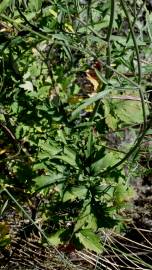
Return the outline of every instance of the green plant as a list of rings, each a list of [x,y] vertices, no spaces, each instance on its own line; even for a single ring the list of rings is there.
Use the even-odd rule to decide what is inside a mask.
[[[124,1],[88,1],[87,7],[78,1],[52,1],[48,3],[44,1],[3,1],[0,6],[1,32],[2,42],[0,46],[1,58],[1,93],[0,130],[1,147],[0,154],[2,158],[0,165],[1,169],[1,191],[6,192],[6,187],[12,188],[12,192],[19,187],[30,198],[37,196],[41,199],[35,218],[42,216],[42,229],[46,230],[47,238],[54,245],[64,244],[68,245],[73,244],[77,247],[84,246],[98,253],[102,251],[102,243],[95,233],[100,233],[101,228],[116,229],[123,225],[121,211],[135,194],[129,184],[129,178],[126,171],[133,169],[132,161],[150,125],[149,104],[146,99],[144,86],[147,75],[141,76],[142,69],[151,72],[147,65],[141,65],[143,49],[145,56],[151,38],[149,30],[152,18],[148,15],[150,21],[144,31],[149,34],[145,37],[138,18],[141,5],[149,13],[139,0],[133,12],[129,13]],[[99,62],[102,67],[101,71],[94,69],[100,83],[98,92],[90,97],[86,95],[80,99],[82,89],[77,82],[78,76],[87,69],[92,60]],[[129,34],[125,34],[125,23]],[[21,204],[22,200],[18,194],[18,199]]]

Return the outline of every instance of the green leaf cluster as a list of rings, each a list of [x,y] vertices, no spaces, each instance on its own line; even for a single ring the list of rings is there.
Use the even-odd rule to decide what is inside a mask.
[[[33,1],[11,1],[3,0],[0,4],[0,36],[1,40],[0,49],[0,132],[0,184],[11,188],[18,200],[26,206],[28,199],[32,205],[32,198],[40,198],[40,202],[36,209],[36,218],[41,217],[42,227],[53,245],[67,245],[72,243],[77,247],[84,247],[99,253],[103,250],[101,234],[101,229],[117,229],[122,223],[121,212],[134,195],[130,182],[133,167],[139,145],[133,151],[129,152],[141,136],[140,129],[150,117],[150,105],[146,95],[146,81],[152,70],[149,64],[144,59],[141,67],[143,74],[143,78],[139,84],[139,70],[134,40],[129,33],[128,20],[120,1],[116,1],[115,12],[111,30],[111,8],[110,1],[93,1],[87,9],[81,1],[45,1],[41,0]],[[140,57],[150,58],[152,52],[151,47],[147,45],[151,40],[151,16],[144,5],[147,18],[144,29],[142,23],[131,10],[130,18],[135,27],[137,43]],[[90,83],[81,86],[81,81],[86,82],[86,72],[89,68],[93,71],[99,86],[97,94]],[[0,246],[5,245],[8,240],[3,223],[1,226],[4,231],[0,237]],[[99,71],[91,65],[97,62],[101,66]],[[143,1],[137,1],[137,14]],[[19,193],[18,189],[23,191],[25,198]],[[2,197],[2,201],[6,199]]]

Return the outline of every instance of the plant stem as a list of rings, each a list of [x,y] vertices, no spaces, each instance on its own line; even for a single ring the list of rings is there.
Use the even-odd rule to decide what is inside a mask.
[[[111,65],[111,45],[110,43],[112,31],[114,21],[115,7],[115,0],[112,0],[110,1],[111,7],[110,20],[108,29],[107,38],[106,36],[107,45],[106,62],[106,71],[105,76],[106,80],[110,78],[111,74],[111,70],[109,68]],[[92,115],[90,118],[91,123],[93,121],[96,114],[97,113],[101,103],[101,100],[100,100],[96,102]],[[103,86],[102,85],[101,91],[105,90],[106,86],[104,83]]]
[[[141,84],[142,74],[141,69],[140,58],[138,46],[136,40],[136,38],[132,25],[126,4],[124,0],[120,0],[122,7],[127,18],[130,30],[132,37],[132,38],[134,45],[135,50],[137,59],[138,76],[138,78],[139,92],[141,100],[143,115],[144,128],[146,128],[147,121],[146,117],[146,113],[145,106],[144,97],[143,93],[141,89]]]
[[[111,0],[111,9],[110,20],[108,30],[106,41],[107,41],[107,56],[106,54],[107,59],[106,63],[109,67],[111,64],[111,45],[110,43],[112,31],[114,21],[115,7],[115,0]],[[110,78],[111,74],[111,72],[107,66],[106,71],[105,78],[108,79]]]
[[[110,167],[104,171],[100,173],[99,172],[99,176],[101,174],[103,176],[108,173],[108,174],[119,166],[123,164],[126,160],[127,161],[128,158],[131,157],[131,156],[137,149],[140,145],[148,129],[151,128],[152,122],[152,117],[151,115],[150,120],[147,126],[146,127],[138,137],[136,140],[136,142],[134,144],[125,156],[119,161],[114,165]]]

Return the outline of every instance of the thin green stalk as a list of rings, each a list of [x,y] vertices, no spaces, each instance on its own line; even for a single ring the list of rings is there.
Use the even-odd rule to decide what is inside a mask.
[[[54,42],[55,44],[62,45],[64,43],[56,40],[54,41],[53,36],[49,35],[47,36],[44,34],[42,34],[38,33],[30,28],[26,27],[22,24],[15,23],[14,20],[2,14],[0,17],[12,24],[18,31],[25,30],[27,30],[33,34],[37,35],[38,36],[43,39]],[[105,63],[104,61],[100,60],[100,63],[105,67],[106,67],[113,72],[118,75],[125,79],[127,81],[134,86],[139,89],[139,85],[135,82],[130,79],[123,74],[114,69],[110,66]],[[68,43],[68,45],[70,48],[80,52],[85,55],[85,54],[89,54],[90,56],[95,58],[96,56],[96,54],[92,51],[91,50],[82,48],[77,45],[69,45]]]
[[[21,10],[19,5],[19,1],[16,1],[16,7],[21,17],[21,19],[22,17],[25,22],[26,23],[34,30],[38,32],[43,34],[43,31],[42,31],[36,26],[29,22],[25,15],[23,14]]]
[[[4,60],[2,57],[0,60],[1,66],[2,72],[1,70],[0,81],[0,92],[1,94],[4,84],[5,71]]]
[[[75,0],[75,5],[77,13],[78,15],[80,7],[80,3],[79,0]]]
[[[124,79],[130,83],[135,87],[138,89],[139,89],[139,85],[135,82],[130,79],[123,74],[118,71],[114,69],[113,68],[102,61],[100,59],[100,62],[103,66],[108,67],[112,72],[113,70],[113,73],[117,74],[117,75],[122,77]]]
[[[137,0],[134,0],[133,12],[134,16],[135,17],[136,17],[137,9]]]
[[[147,119],[146,118],[146,112],[144,98],[143,91],[142,93],[141,86],[142,74],[141,67],[139,51],[138,46],[136,40],[136,38],[132,25],[126,4],[124,0],[120,0],[121,2],[122,7],[127,18],[130,30],[132,37],[132,38],[134,45],[136,55],[137,59],[138,76],[139,93],[140,95],[142,107],[143,115],[144,128],[146,128]]]
[[[88,0],[87,7],[87,26],[89,22],[89,18],[92,24],[92,19],[91,8],[92,0]]]
[[[41,38],[45,39],[46,40],[50,41],[52,38],[51,36],[47,36],[44,32],[44,34],[42,34],[32,29],[27,27],[20,23],[16,23],[14,20],[3,14],[1,14],[0,17],[5,20],[12,24],[18,31],[23,31],[25,30],[37,35],[38,36]]]
[[[17,201],[8,190],[6,187],[1,191],[7,192],[6,193],[12,200],[22,212],[28,219],[37,229],[47,242],[49,246],[53,247],[58,255],[59,255],[61,260],[63,260],[63,261],[65,265],[66,267],[67,265],[71,267],[71,266],[70,262],[66,259],[65,258],[62,254],[63,253],[60,253],[56,247],[51,244],[48,238],[44,232],[29,215],[24,209]]]
[[[139,10],[135,16],[134,17],[133,23],[132,24],[133,29],[135,25],[135,24],[140,13],[145,4],[144,0]],[[124,48],[123,53],[125,51],[127,44],[130,38],[131,32],[129,32],[126,40],[126,46]]]
[[[136,38],[133,28],[131,21],[130,16],[125,3],[124,0],[120,0],[121,2],[122,7],[127,18],[129,26],[133,41],[136,54],[137,59],[138,71],[138,82],[139,86],[141,84],[142,74],[141,69],[140,58],[138,46],[136,40]]]
[[[92,0],[88,0],[87,3],[87,9],[86,13],[87,11],[86,24],[86,29],[85,44],[85,48],[87,46],[88,40],[88,34],[89,26],[89,22],[90,20],[92,24],[92,19],[91,8]]]
[[[71,24],[72,26],[72,20],[69,8],[68,3],[68,2],[69,1],[65,0],[65,3],[66,7],[69,20],[69,21]]]
[[[102,34],[99,33],[94,29],[90,26],[88,24],[88,29],[96,36],[104,41],[106,41],[106,38],[104,37],[100,35]],[[77,21],[84,25],[85,26],[87,26],[87,24],[79,18],[76,18],[76,22]]]
[[[137,150],[141,143],[144,137],[145,136],[148,129],[151,128],[152,122],[152,116],[151,118],[148,125],[147,126],[138,137],[136,140],[136,144],[135,142],[132,148],[131,146],[131,148],[125,156],[118,162],[114,165],[110,167],[104,171],[100,172],[99,175],[101,174],[103,176],[108,173],[108,174],[119,166],[121,165],[130,158],[133,153]]]
[[[113,26],[114,21],[115,9],[115,0],[111,0],[111,9],[110,20],[108,30],[106,41],[107,41],[107,59],[106,63],[109,67],[111,64],[111,45],[110,43],[111,37]],[[109,79],[111,75],[111,70],[110,72],[109,68],[106,68],[106,73],[105,75],[106,79]]]
[[[112,0],[110,1],[111,5],[110,21],[109,24],[108,31],[106,39],[107,43],[107,47],[106,60],[107,58],[106,63],[106,71],[105,76],[106,80],[110,79],[111,74],[111,70],[109,68],[111,65],[111,45],[110,43],[112,31],[113,27],[115,11],[115,0]],[[92,115],[90,118],[91,123],[92,122],[96,114],[97,113],[101,103],[101,100],[100,100],[96,102]],[[102,92],[106,87],[106,86],[104,83],[101,90]]]

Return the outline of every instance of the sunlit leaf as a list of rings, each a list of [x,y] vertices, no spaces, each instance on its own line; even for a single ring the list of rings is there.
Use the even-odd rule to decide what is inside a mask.
[[[92,153],[93,145],[94,141],[93,143],[93,132],[91,129],[88,137],[87,148],[85,152],[86,154],[86,158],[90,157],[91,153]]]
[[[67,200],[74,201],[76,198],[81,199],[85,199],[87,192],[87,191],[86,187],[82,186],[78,186],[80,187],[74,187],[70,188],[64,193],[63,200],[64,202],[69,201]]]
[[[5,11],[6,8],[10,6],[10,4],[14,2],[14,0],[3,0],[0,4],[0,14]]]
[[[129,124],[135,123],[139,123],[143,122],[143,114],[142,110],[141,103],[140,101],[122,100],[124,101],[115,101],[116,110],[115,113],[119,119],[121,119],[124,123]],[[148,107],[147,109],[147,115],[148,113]]]
[[[51,245],[56,246],[61,245],[59,244],[63,244],[63,241],[61,239],[61,237],[60,237],[63,232],[64,234],[65,229],[61,229],[56,232],[48,236],[47,237],[47,238]]]
[[[81,244],[83,244],[83,246],[87,249],[88,249],[97,253],[101,253],[102,251],[102,246],[100,242],[99,237],[89,229],[86,229],[82,230],[80,232],[76,233],[76,237],[78,238]]]
[[[42,5],[42,0],[33,0],[35,1],[31,0],[29,2],[29,6],[32,11],[39,11]]]
[[[54,157],[57,159],[58,159],[62,160],[72,166],[76,168],[77,166],[77,164],[75,160],[70,158],[68,155],[64,155],[58,156],[58,155]]]
[[[91,169],[94,173],[98,173],[103,170],[114,165],[118,160],[119,157],[115,154],[112,152],[107,153],[104,157],[103,157],[97,161],[95,162],[91,165]]]
[[[58,183],[64,181],[65,177],[61,174],[54,174],[50,175],[42,175],[35,178],[33,180],[35,183],[37,190],[43,189],[56,183]]]
[[[100,80],[100,81],[106,85],[108,84],[108,81],[102,76],[101,72],[96,69],[95,70],[96,74]]]
[[[76,152],[71,149],[67,147],[64,147],[64,154],[60,155],[56,155],[55,158],[62,160],[74,167],[77,168],[76,157]]]
[[[39,144],[42,150],[44,150],[44,152],[48,153],[48,155],[50,158],[53,157],[61,152],[61,148],[57,147],[59,146],[55,144],[56,143],[52,144],[48,142],[40,142]]]
[[[118,183],[115,188],[114,191],[113,198],[114,200],[114,204],[118,206],[121,206],[122,203],[126,203],[127,202],[133,198],[135,198],[136,194],[134,189],[131,186],[129,187],[123,183]]]
[[[105,90],[103,91],[98,93],[94,96],[87,99],[76,109],[73,111],[70,119],[71,121],[74,120],[81,111],[82,110],[86,108],[86,107],[99,100],[103,98],[108,95],[111,91],[112,90]]]
[[[23,88],[25,90],[30,91],[34,92],[32,91],[34,90],[32,82],[28,81],[24,81],[26,82],[24,84],[20,84],[20,88]]]

